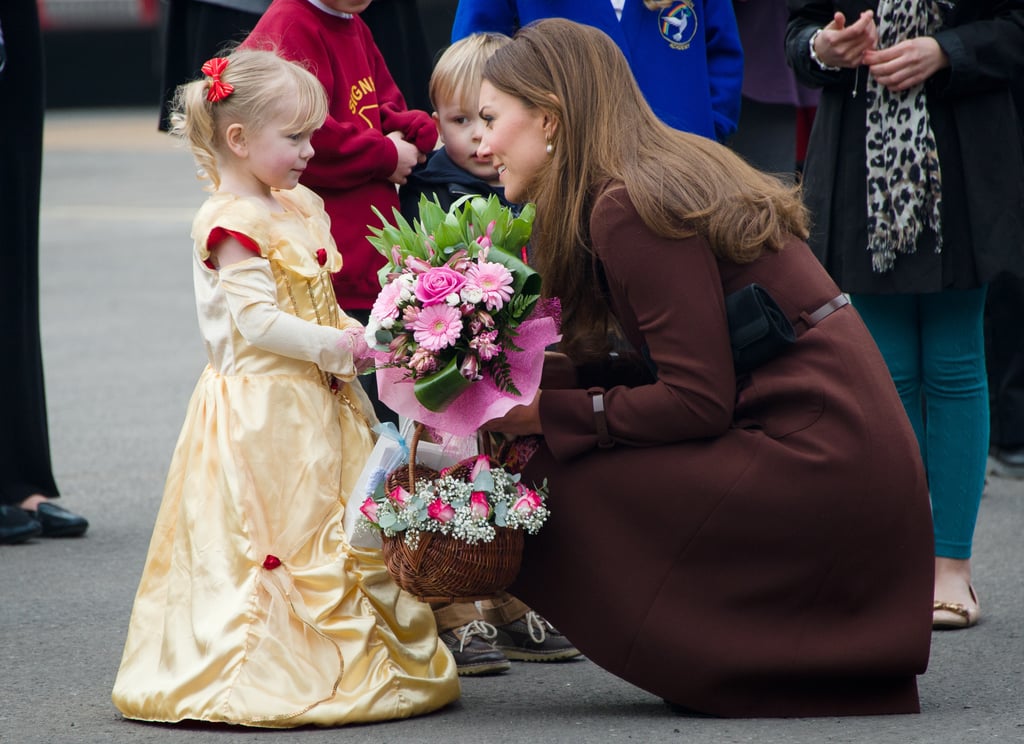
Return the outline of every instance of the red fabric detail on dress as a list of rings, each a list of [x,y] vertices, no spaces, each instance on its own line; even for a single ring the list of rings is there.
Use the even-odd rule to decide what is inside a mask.
[[[243,233],[227,229],[216,225],[210,232],[207,238],[207,250],[211,252],[222,242],[229,238],[233,238],[239,242],[242,246],[258,255],[261,254],[258,244],[251,238]],[[212,270],[216,270],[214,263],[209,258],[204,261],[204,265]]]

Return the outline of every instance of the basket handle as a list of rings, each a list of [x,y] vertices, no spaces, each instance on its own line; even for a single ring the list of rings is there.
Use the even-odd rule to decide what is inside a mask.
[[[409,489],[409,493],[415,493],[415,467],[418,444],[426,426],[421,422],[417,422],[414,429],[410,444],[410,451],[408,467]]]

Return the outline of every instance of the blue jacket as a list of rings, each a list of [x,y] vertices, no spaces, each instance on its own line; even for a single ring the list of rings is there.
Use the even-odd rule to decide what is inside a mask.
[[[610,0],[460,0],[452,28],[452,42],[481,30],[513,34],[518,27],[542,18],[562,17],[599,28],[610,36],[624,53],[647,101],[662,121],[675,128],[723,141],[735,131],[740,110],[743,69],[743,55],[731,0],[681,0],[660,11],[647,9],[640,0],[626,0],[621,21],[617,19]]]

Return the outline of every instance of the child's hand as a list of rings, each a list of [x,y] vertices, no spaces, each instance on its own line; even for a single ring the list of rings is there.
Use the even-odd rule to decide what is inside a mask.
[[[375,359],[364,337],[365,329],[360,325],[343,329],[343,336],[338,343],[339,348],[346,349],[351,352],[355,369],[358,375],[373,368],[375,364]]]
[[[388,180],[399,185],[405,184],[410,173],[417,164],[425,161],[425,156],[419,151],[415,145],[405,140],[400,132],[394,131],[386,135],[395,145],[398,155],[398,165]]]

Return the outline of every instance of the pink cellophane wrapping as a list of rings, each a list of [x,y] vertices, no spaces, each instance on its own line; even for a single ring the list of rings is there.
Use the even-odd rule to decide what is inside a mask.
[[[539,317],[536,311],[530,318],[519,325],[515,342],[524,351],[507,353],[513,381],[521,393],[521,397],[499,390],[491,378],[485,374],[484,379],[474,382],[459,395],[441,412],[430,411],[418,402],[413,391],[413,382],[402,367],[379,368],[376,373],[379,399],[398,414],[422,423],[429,427],[458,436],[474,435],[483,423],[502,416],[515,406],[530,402],[538,391],[543,365],[543,355],[546,348],[560,339],[558,318],[547,315]]]

